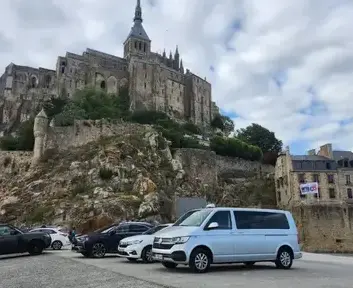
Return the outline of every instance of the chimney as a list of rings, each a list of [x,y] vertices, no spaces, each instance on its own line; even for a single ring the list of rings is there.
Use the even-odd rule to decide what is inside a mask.
[[[307,155],[313,156],[316,155],[316,150],[314,149],[309,150],[307,151]]]
[[[332,145],[333,144],[330,143],[320,146],[320,149],[317,155],[323,156],[329,158],[329,159],[333,159]]]

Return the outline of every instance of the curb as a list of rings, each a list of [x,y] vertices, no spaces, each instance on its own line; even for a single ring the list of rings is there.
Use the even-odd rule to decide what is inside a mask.
[[[312,253],[302,252],[303,257],[299,260],[314,262],[318,262],[334,264],[344,264],[353,265],[353,257],[337,256],[324,254],[320,254]]]

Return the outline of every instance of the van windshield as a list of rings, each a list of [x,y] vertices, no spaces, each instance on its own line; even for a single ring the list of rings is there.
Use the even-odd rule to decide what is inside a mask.
[[[174,226],[201,226],[201,225],[212,211],[214,210],[210,209],[203,209],[201,210],[195,211],[195,212],[191,214],[181,222],[177,224],[172,225]]]

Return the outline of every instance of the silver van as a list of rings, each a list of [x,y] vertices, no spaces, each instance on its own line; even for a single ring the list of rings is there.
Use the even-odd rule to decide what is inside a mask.
[[[252,266],[257,262],[274,262],[277,268],[287,269],[291,268],[294,259],[298,259],[302,257],[299,244],[297,228],[290,212],[281,210],[242,208],[218,208],[210,207],[195,211],[180,221],[156,234],[153,243],[152,251],[154,260],[161,262],[168,269],[176,268],[178,264],[187,265],[195,272],[201,273],[207,271],[211,264],[238,263],[243,263],[248,266]]]

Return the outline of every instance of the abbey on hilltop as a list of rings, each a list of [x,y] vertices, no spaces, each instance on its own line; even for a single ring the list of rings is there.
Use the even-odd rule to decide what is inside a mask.
[[[183,63],[177,47],[173,56],[171,51],[168,58],[164,51],[162,55],[151,51],[151,40],[144,29],[140,0],[137,0],[133,25],[124,43],[124,53],[123,58],[94,50],[88,49],[80,55],[67,52],[65,57],[58,56],[56,70],[16,65],[12,63],[7,66],[4,73],[0,78],[0,124],[6,126],[27,120],[36,112],[43,102],[53,96],[63,95],[68,97],[72,96],[76,89],[81,89],[87,86],[103,89],[110,93],[118,93],[121,87],[128,87],[129,91],[132,110],[155,110],[162,111],[177,119],[188,120],[200,126],[208,126],[218,109],[211,96],[211,84],[188,70],[184,71]]]

